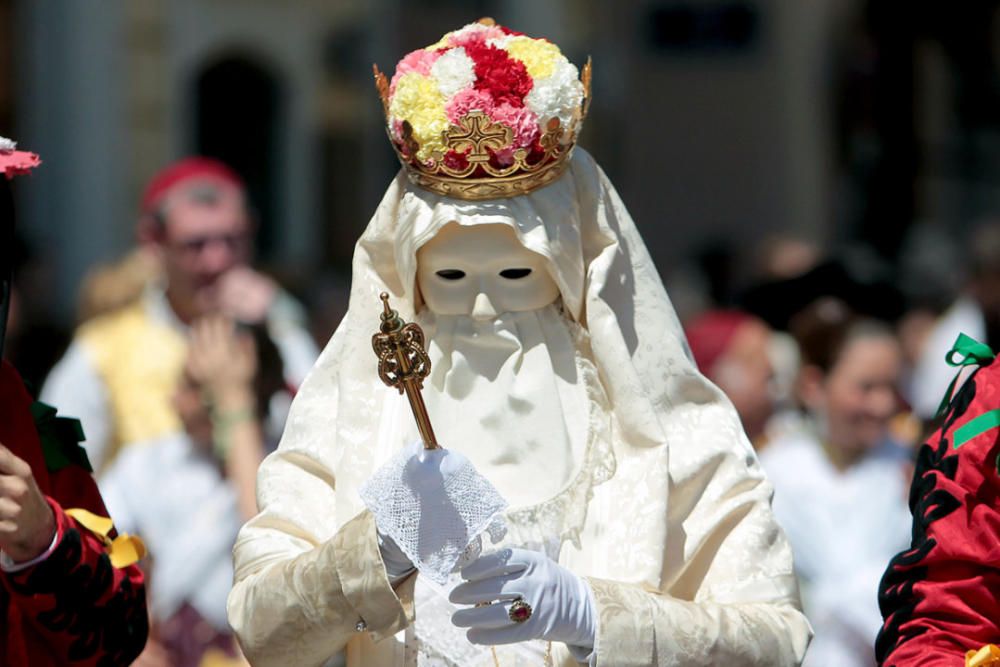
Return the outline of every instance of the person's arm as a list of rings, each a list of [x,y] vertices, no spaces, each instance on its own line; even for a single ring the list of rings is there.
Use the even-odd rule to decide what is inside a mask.
[[[699,436],[697,442],[679,440],[670,450],[669,471],[673,483],[669,497],[664,566],[660,590],[620,581],[588,577],[583,580],[543,555],[513,548],[482,557],[461,572],[467,582],[451,591],[451,601],[470,606],[451,617],[456,626],[468,628],[469,641],[489,645],[541,639],[565,643],[575,658],[596,665],[634,666],[728,665],[776,667],[801,663],[811,632],[799,605],[790,549],[770,510],[771,487],[763,478],[753,454],[731,416],[719,413],[720,407],[691,406],[686,423]],[[506,605],[477,606],[495,600],[509,600],[516,594],[535,608],[524,623],[509,624]],[[641,483],[620,485],[628,493],[641,493]],[[589,586],[593,602],[580,592]],[[619,466],[618,474],[633,474]]]
[[[67,515],[59,503],[43,495],[35,482],[29,465],[0,445],[0,580],[27,623],[41,639],[51,654],[67,664],[94,666],[101,664],[129,664],[142,650],[148,631],[142,572],[133,564],[119,568],[112,565],[103,540]]]
[[[214,453],[224,465],[226,475],[236,492],[237,504],[243,519],[247,520],[257,514],[255,494],[256,473],[264,455],[263,435],[254,388],[255,377],[259,371],[253,338],[235,328],[232,321],[220,316],[209,316],[196,321],[192,328],[186,370],[210,399]]]
[[[86,434],[85,446],[89,460],[94,470],[101,470],[104,464],[111,438],[113,426],[110,414],[107,389],[85,347],[79,340],[74,340],[70,345],[63,357],[51,370],[42,388],[40,399],[50,405],[58,406],[60,413],[79,419]]]
[[[883,667],[964,667],[966,651],[977,650],[1000,639],[1000,503],[1000,472],[996,469],[1000,432],[995,426],[962,443],[960,432],[978,417],[987,426],[995,424],[996,378],[989,382],[984,369],[959,392],[945,421],[944,431],[937,433],[920,449],[910,499],[914,527],[911,547],[892,559],[879,587],[879,603],[885,620],[876,644],[876,656]],[[978,404],[968,405],[974,396]],[[968,412],[956,417],[956,411]]]
[[[812,632],[800,608],[790,548],[770,509],[771,486],[764,478],[749,444],[722,405],[703,406],[689,410],[687,430],[700,434],[697,442],[678,439],[670,451],[671,491],[669,496],[666,569],[660,591],[612,581],[589,578],[598,610],[595,665],[730,665],[770,667],[800,664]]]
[[[237,503],[242,519],[247,520],[257,514],[255,487],[257,471],[264,455],[262,428],[257,417],[252,393],[234,390],[219,395],[213,408],[215,437],[222,451],[226,477],[231,480],[236,491]]]
[[[255,667],[318,666],[341,649],[355,633],[367,631],[379,638],[394,634],[407,625],[412,615],[412,577],[392,588],[380,554],[375,523],[371,513],[364,511],[335,531],[333,524],[336,504],[335,481],[324,463],[301,451],[279,451],[266,458],[258,475],[261,513],[242,528],[234,549],[235,583],[228,600],[229,620],[247,657]]]

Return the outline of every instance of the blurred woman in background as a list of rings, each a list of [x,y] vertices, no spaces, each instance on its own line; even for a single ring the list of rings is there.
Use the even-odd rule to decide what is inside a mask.
[[[783,434],[761,453],[761,461],[775,488],[774,511],[791,542],[802,591],[804,608],[817,633],[803,665],[849,667],[874,665],[873,643],[881,623],[877,600],[878,581],[888,559],[910,542],[907,498],[909,451],[889,435],[890,420],[900,411],[897,390],[901,368],[901,349],[889,326],[878,321],[854,317],[842,302],[826,299],[813,304],[794,318],[791,329],[800,347],[802,362],[796,393],[807,417],[800,428]]]
[[[262,326],[247,327],[215,315],[195,321],[182,378],[173,395],[173,406],[184,429],[150,442],[129,444],[99,479],[101,489],[122,528],[144,536],[151,559],[145,564],[150,580],[151,638],[136,667],[226,667],[244,665],[226,619],[225,601],[233,578],[231,551],[240,525],[258,511],[254,497],[256,471],[268,447],[264,418],[273,397],[285,390],[280,354]]]

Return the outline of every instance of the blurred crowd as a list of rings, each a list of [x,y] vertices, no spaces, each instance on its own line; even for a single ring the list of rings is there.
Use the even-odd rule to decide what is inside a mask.
[[[882,621],[876,593],[888,559],[911,545],[911,519],[908,501],[916,451],[934,427],[937,411],[956,373],[944,359],[961,332],[995,348],[1000,342],[1000,304],[997,299],[1000,276],[1000,222],[982,221],[968,239],[952,240],[929,227],[916,226],[910,238],[900,240],[901,253],[893,264],[862,247],[832,251],[793,237],[766,240],[745,263],[754,269],[715,303],[709,290],[703,290],[690,309],[683,322],[698,367],[730,397],[775,489],[774,511],[791,542],[805,610],[816,632],[804,665],[875,665],[873,644]]]
[[[10,355],[41,388],[40,397],[81,419],[86,435],[86,450],[117,530],[142,536],[150,553],[145,564],[151,632],[146,649],[136,664],[145,667],[186,667],[244,664],[228,625],[225,603],[233,578],[231,551],[240,525],[256,514],[255,473],[265,454],[276,447],[292,397],[319,353],[303,306],[271,278],[251,267],[255,221],[241,178],[220,162],[196,157],[175,163],[156,175],[145,191],[136,230],[137,246],[123,259],[94,269],[79,288],[79,324],[60,351],[58,334],[38,335],[53,328],[32,319],[31,268],[21,274],[12,303]]]
[[[195,157],[167,167],[146,187],[136,228],[137,245],[125,258],[94,268],[79,287],[77,328],[70,336],[48,322],[41,308],[47,268],[24,247],[14,299],[7,353],[48,402],[83,421],[88,454],[118,530],[141,534],[147,545],[152,639],[137,665],[153,667],[243,664],[226,621],[225,600],[232,580],[231,549],[239,526],[256,512],[254,492],[256,466],[277,444],[291,400],[346,308],[347,286],[331,280],[298,287],[305,304],[252,264],[255,221],[241,178],[220,162]],[[699,368],[730,397],[775,489],[774,509],[792,544],[806,612],[817,632],[806,665],[874,665],[874,638],[881,624],[875,589],[889,559],[910,543],[910,518],[907,499],[914,455],[953,376],[944,356],[960,332],[998,348],[1000,339],[1000,222],[984,221],[968,239],[953,239],[917,224],[892,263],[864,247],[829,248],[795,236],[768,238],[743,253],[730,249],[664,273]]]

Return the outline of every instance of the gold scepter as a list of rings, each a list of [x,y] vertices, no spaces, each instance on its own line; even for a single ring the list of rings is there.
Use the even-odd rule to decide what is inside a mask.
[[[425,448],[429,450],[439,449],[421,393],[423,381],[430,372],[431,364],[424,347],[425,339],[423,331],[417,323],[405,323],[395,310],[390,309],[388,292],[381,292],[380,297],[383,303],[380,331],[372,336],[372,346],[378,358],[378,374],[384,384],[406,394]]]

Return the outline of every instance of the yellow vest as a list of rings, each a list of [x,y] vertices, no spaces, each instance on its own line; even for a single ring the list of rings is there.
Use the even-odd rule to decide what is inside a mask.
[[[184,336],[173,328],[150,318],[143,300],[87,322],[80,327],[77,336],[93,363],[107,390],[112,424],[112,438],[108,445],[104,465],[112,461],[122,446],[163,436],[182,428],[172,402],[174,392],[181,378],[186,357],[187,343]]]

